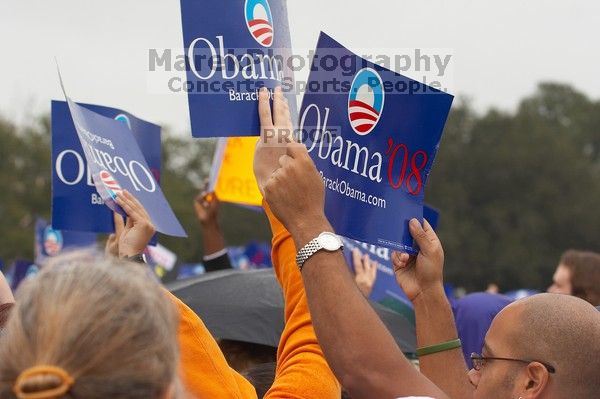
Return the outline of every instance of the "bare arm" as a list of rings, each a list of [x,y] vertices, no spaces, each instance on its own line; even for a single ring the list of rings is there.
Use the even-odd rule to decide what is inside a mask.
[[[220,202],[214,193],[203,192],[195,198],[194,204],[194,208],[197,218],[202,230],[203,248],[205,256],[216,253],[225,249],[225,244],[224,239],[218,220],[218,214],[220,206]]]
[[[296,248],[290,234],[273,214],[268,206],[263,204],[273,232],[272,256],[275,273],[282,288],[285,304],[284,314],[285,324],[278,347],[275,382],[264,398],[273,399],[279,398],[284,399],[339,399],[341,394],[339,384],[326,361],[314,331],[300,272],[295,264]],[[262,128],[261,140],[264,140],[268,133],[274,130],[276,126],[291,130],[291,121],[289,109],[280,89],[275,89],[273,113],[271,112],[266,91],[260,93],[260,110]],[[271,172],[277,164],[279,156],[285,151],[285,145],[257,148],[258,161],[254,166],[258,176],[265,176],[259,171],[265,168]]]
[[[397,281],[414,305],[416,320],[417,343],[419,347],[434,345],[456,339],[458,336],[451,308],[444,292],[442,278],[444,255],[441,243],[434,231],[427,221],[422,225],[414,218],[409,225],[410,231],[420,248],[420,252],[416,258],[411,258],[406,254],[394,253],[392,257]],[[468,381],[466,365],[461,348],[431,354],[420,357],[420,370],[424,374],[447,394],[452,398],[465,399],[473,396],[473,388]]]
[[[328,361],[344,387],[353,398],[395,398],[401,396],[422,395],[440,398],[446,397],[443,393],[415,369],[407,360],[382,322],[372,309],[355,284],[341,253],[328,253],[320,251],[304,263],[303,278],[316,331]],[[323,231],[333,231],[328,222],[324,218],[320,221],[315,220],[311,225],[294,231],[293,236],[299,248]]]
[[[273,386],[266,395],[266,399],[284,398],[327,399],[339,399],[341,394],[340,387],[324,356],[316,336],[313,326],[301,275],[295,264],[296,247],[289,233],[265,206],[273,232],[273,263],[277,278],[282,287],[285,304],[285,327],[282,333],[278,348],[276,376]]]
[[[343,386],[353,399],[370,398],[396,398],[400,396],[419,395],[446,398],[443,392],[415,369],[404,356],[379,318],[358,289],[341,253],[327,253],[321,251],[310,258],[304,265],[303,280],[314,327],[326,359]],[[258,183],[271,210],[292,235],[296,248],[300,248],[323,231],[333,231],[324,214],[324,189],[322,181],[304,146],[297,143],[282,144],[281,137],[286,134],[276,124],[270,135],[263,134],[255,155],[255,172]],[[265,125],[268,112],[268,101],[261,96],[261,124]]]
[[[458,337],[451,308],[442,288],[432,292],[426,293],[420,296],[413,302],[415,310],[417,339],[418,347],[428,346],[455,339]],[[474,392],[473,388],[470,384],[467,375],[467,369],[461,348],[451,350],[420,357],[420,371],[452,398],[459,399],[467,399],[472,397]]]

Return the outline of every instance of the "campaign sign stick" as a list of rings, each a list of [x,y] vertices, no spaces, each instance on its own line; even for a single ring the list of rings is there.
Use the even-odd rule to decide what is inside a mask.
[[[192,133],[193,137],[259,136],[260,127],[257,109],[258,91],[263,85],[271,91],[277,86],[282,86],[289,103],[292,116],[297,116],[293,73],[287,61],[291,59],[291,42],[288,21],[286,0],[231,0],[223,1],[181,0],[182,22],[187,81],[178,83],[174,90],[184,87],[188,97]]]
[[[368,243],[414,254],[416,250],[408,229],[408,221],[414,217],[422,220],[425,184],[438,148],[445,122],[449,112],[453,96],[383,68],[357,56],[325,34],[321,32],[299,118],[299,140],[305,144],[326,186],[326,214],[338,234]],[[333,60],[328,63],[318,62],[326,58]]]
[[[97,241],[97,236],[95,233],[72,231],[66,231],[55,229],[44,219],[38,218],[35,225],[35,263],[40,266],[47,258],[56,256],[65,251],[80,249],[94,249]]]
[[[84,153],[67,104],[63,101],[52,101],[51,107],[52,119],[52,221],[54,228],[64,230],[109,233],[114,231],[114,224],[111,210],[103,204],[101,197],[97,193]],[[160,183],[161,157],[161,127],[138,118],[123,110],[102,106],[86,104],[79,105],[96,113],[123,123],[130,129],[155,179]]]
[[[134,195],[145,208],[158,232],[172,236],[185,237],[186,233],[177,219],[152,173],[140,149],[129,128],[123,123],[103,116],[78,105],[67,97],[70,112],[95,185],[104,203],[114,211],[124,215],[123,211],[115,202],[117,193],[124,189]]]

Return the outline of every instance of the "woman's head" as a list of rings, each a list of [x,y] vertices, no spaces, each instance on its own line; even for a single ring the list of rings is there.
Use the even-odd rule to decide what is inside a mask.
[[[103,398],[113,397],[132,398],[163,398],[175,384],[178,361],[176,310],[157,284],[151,280],[143,268],[137,265],[121,263],[115,260],[104,260],[72,255],[49,265],[37,276],[24,284],[17,294],[17,299],[0,344],[0,398],[18,397],[14,390],[26,393],[45,392],[68,387],[68,397]]]

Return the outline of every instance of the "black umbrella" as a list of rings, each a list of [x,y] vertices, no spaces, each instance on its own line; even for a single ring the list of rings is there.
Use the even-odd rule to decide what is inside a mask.
[[[189,279],[168,284],[167,288],[191,308],[200,316],[211,333],[217,338],[242,341],[277,347],[284,326],[283,301],[282,291],[271,268],[251,271],[229,270],[213,272]],[[403,316],[379,304],[371,302],[373,307],[394,337],[404,353],[415,353],[415,330],[409,321]]]

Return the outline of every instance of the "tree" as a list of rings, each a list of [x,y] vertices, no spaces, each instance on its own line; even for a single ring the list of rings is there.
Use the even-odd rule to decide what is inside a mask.
[[[33,231],[36,216],[48,217],[50,212],[49,204],[50,192],[50,149],[49,118],[42,118],[33,122],[32,126],[19,129],[15,125],[0,119],[0,180],[5,188],[0,191],[0,213],[1,256],[8,261],[17,258],[33,259]]]
[[[543,289],[548,285],[561,252],[570,247],[600,250],[600,220],[593,207],[600,199],[599,176],[594,138],[600,125],[593,127],[590,114],[597,105],[566,85],[541,84],[537,93],[523,101],[514,115],[493,110],[478,118],[466,103],[460,104],[452,111],[428,189],[428,200],[442,210],[440,235],[447,252],[446,272],[448,281],[472,289],[483,289],[489,281],[497,282],[505,289],[528,287]]]

